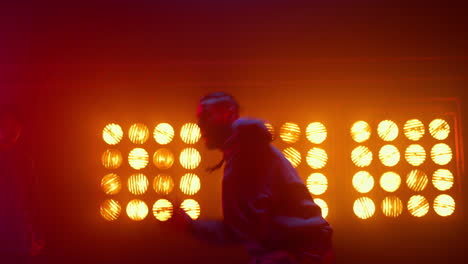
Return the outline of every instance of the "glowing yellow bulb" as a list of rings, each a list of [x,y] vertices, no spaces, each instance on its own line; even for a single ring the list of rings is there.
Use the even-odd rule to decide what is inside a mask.
[[[425,133],[425,130],[424,125],[420,120],[416,119],[411,119],[406,122],[404,126],[404,133],[406,137],[410,140],[415,141],[417,141],[423,137]]]
[[[117,219],[120,215],[121,211],[121,206],[119,202],[115,200],[111,199],[107,200],[106,200],[101,204],[100,209],[100,213],[103,218],[108,221],[113,221]]]
[[[451,189],[454,183],[454,179],[453,175],[451,171],[446,169],[439,169],[433,173],[432,182],[434,186],[434,187],[441,191],[445,191]]]
[[[397,173],[393,172],[387,172],[383,174],[380,179],[380,184],[382,188],[383,189],[388,192],[394,192],[400,187],[401,183],[401,179],[399,175]]]
[[[123,136],[123,131],[120,125],[112,123],[107,125],[106,126],[103,130],[102,136],[104,141],[108,144],[111,145],[115,145],[119,143],[122,140]]]
[[[180,207],[194,220],[198,219],[198,218],[200,214],[200,207],[197,201],[196,201],[192,199],[187,199],[183,201]]]
[[[308,151],[306,159],[309,166],[314,169],[320,169],[326,166],[328,160],[328,156],[325,150],[322,149],[317,147],[314,147]]]
[[[144,174],[138,173],[139,174],[134,174],[128,178],[128,187],[129,191],[133,194],[138,195],[144,194],[147,190],[149,185],[149,182],[147,178]]]
[[[135,123],[137,124],[133,124],[130,128],[128,134],[130,141],[136,144],[142,144],[146,142],[149,137],[149,130],[147,126],[143,124],[139,123]]]
[[[316,144],[320,144],[324,142],[326,140],[327,136],[327,132],[326,128],[322,123],[318,122],[313,122],[308,125],[306,129],[306,136],[308,140],[312,143]]]
[[[142,201],[137,199],[132,199],[128,204],[126,210],[127,214],[131,220],[138,221],[145,219],[148,214],[148,207],[145,202]]]
[[[166,123],[160,123],[155,127],[154,131],[153,136],[156,142],[162,145],[164,145],[168,144],[173,140],[174,134],[174,130],[172,126],[170,124]]]
[[[173,206],[171,202],[165,199],[159,199],[154,203],[153,208],[153,214],[157,220],[161,221],[165,221],[169,220],[172,216],[173,212]]]
[[[431,157],[434,162],[439,165],[447,165],[452,159],[452,150],[447,144],[441,143],[438,144],[434,145],[432,149],[431,150]]]
[[[280,129],[280,137],[284,142],[292,144],[298,141],[301,133],[299,126],[295,123],[288,122],[284,124],[283,124]]]
[[[183,149],[180,155],[179,160],[183,168],[191,170],[192,169],[194,169],[198,167],[201,161],[201,156],[199,152],[196,149],[192,148],[187,148]]]
[[[201,133],[200,129],[198,125],[194,123],[187,123],[182,126],[180,133],[181,138],[184,143],[189,144],[194,144],[198,142],[201,137]]]
[[[364,121],[359,121],[355,123],[354,123],[351,128],[351,135],[354,141],[361,143],[366,141],[370,138],[371,134],[371,129],[368,123]]]
[[[351,158],[354,164],[359,167],[366,167],[370,165],[372,161],[373,157],[372,152],[367,147],[363,146],[358,146],[353,150],[351,154]]]
[[[315,195],[320,195],[326,192],[328,185],[328,181],[326,177],[326,176],[321,173],[312,173],[307,179],[307,185],[309,192]]]
[[[327,204],[324,200],[318,198],[314,198],[314,203],[318,205],[320,207],[321,211],[322,217],[325,218],[327,217],[329,212],[329,208]]]
[[[385,216],[390,217],[397,217],[402,214],[403,208],[403,204],[401,200],[398,197],[394,196],[389,196],[391,197],[386,197],[382,202],[381,207],[383,212]]]
[[[385,145],[380,149],[379,154],[379,158],[384,165],[390,167],[392,167],[399,163],[400,157],[400,153],[398,149],[395,146],[391,145]]]
[[[172,177],[168,175],[164,174],[159,174],[154,178],[153,185],[153,189],[154,189],[156,193],[161,194],[167,195],[168,194],[172,191],[174,187],[174,183]]]
[[[289,161],[295,169],[301,162],[301,156],[300,152],[295,149],[291,147],[289,147],[283,150],[283,154],[285,155],[285,158],[289,160]]]
[[[156,167],[163,170],[171,168],[173,164],[175,159],[173,154],[170,150],[163,148],[161,148],[156,151],[153,156],[153,162]]]
[[[450,127],[448,123],[445,120],[441,119],[434,119],[429,125],[429,131],[430,133],[435,139],[439,140],[443,140],[447,138],[449,136],[450,132]]]
[[[445,194],[441,194],[435,198],[433,207],[435,212],[439,215],[444,217],[449,216],[453,214],[455,210],[455,200],[450,196]]]
[[[375,212],[375,205],[371,198],[366,197],[362,197],[355,200],[353,208],[355,215],[361,219],[367,219],[373,216]]]
[[[370,173],[366,171],[358,171],[353,177],[352,182],[355,189],[357,191],[361,193],[366,193],[372,190],[372,189],[374,185],[374,179]]]
[[[423,164],[426,158],[426,152],[424,148],[420,145],[416,144],[412,144],[406,149],[405,154],[405,158],[410,165],[417,166]]]
[[[408,187],[412,190],[417,192],[421,191],[425,189],[428,183],[428,179],[426,174],[423,171],[419,170],[412,170],[412,171],[408,173],[406,181]]]
[[[386,141],[392,141],[396,139],[398,137],[399,131],[398,127],[395,122],[394,122],[390,120],[385,120],[381,122],[380,122],[377,129],[379,137],[383,140]]]
[[[113,149],[109,149],[105,151],[102,156],[102,163],[105,168],[110,169],[116,169],[120,167],[123,159],[120,151]]]
[[[264,123],[265,127],[266,127],[270,134],[272,142],[274,140],[275,140],[276,137],[274,128],[272,124],[270,123],[266,123],[268,122]]]
[[[105,193],[109,195],[114,195],[119,193],[122,187],[122,185],[120,179],[118,175],[113,173],[111,173],[104,176],[101,181],[101,187],[104,192]]]
[[[181,178],[180,183],[180,188],[183,193],[188,195],[192,195],[197,193],[200,189],[201,186],[199,177],[195,174],[191,173],[187,173]]]
[[[413,195],[409,200],[407,206],[408,210],[410,214],[416,217],[421,217],[425,216],[428,213],[429,209],[429,204],[426,198],[420,195]]]
[[[130,151],[128,158],[129,165],[136,170],[139,170],[144,168],[147,166],[149,158],[148,152],[145,149],[141,148],[134,148],[134,149]]]

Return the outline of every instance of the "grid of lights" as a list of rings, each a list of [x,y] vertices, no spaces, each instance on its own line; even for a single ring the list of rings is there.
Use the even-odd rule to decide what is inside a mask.
[[[450,191],[454,183],[454,177],[453,154],[451,145],[451,129],[447,119],[435,118],[426,123],[418,119],[410,119],[399,125],[394,120],[382,120],[374,128],[367,122],[362,120],[354,122],[350,128],[351,137],[354,142],[350,159],[356,169],[352,178],[352,184],[359,197],[354,201],[353,210],[356,216],[361,219],[370,219],[380,211],[384,216],[395,218],[406,212],[410,215],[416,217],[422,217],[428,215],[432,208],[437,215],[445,217],[453,214],[455,210],[455,201],[451,195],[439,192]],[[379,191],[384,194],[380,202],[376,200],[378,195],[371,194]],[[410,194],[406,200],[402,198],[405,194]]]
[[[308,176],[305,182],[309,191],[312,195],[316,204],[321,208],[323,217],[327,217],[329,212],[328,205],[322,197],[328,190],[328,179],[325,175],[323,170],[326,166],[328,161],[328,155],[326,151],[323,147],[323,143],[326,141],[328,134],[327,129],[323,123],[319,122],[315,122],[309,123],[305,129],[305,134],[298,124],[291,122],[284,122],[279,129],[279,137],[282,143],[286,145],[281,149],[286,158],[294,168],[299,168],[303,163],[307,163],[307,174]],[[307,142],[307,150],[303,152],[306,155],[302,156],[299,148],[303,145],[301,139],[304,134]],[[269,123],[265,123],[265,125],[272,135],[272,139],[276,138],[274,127]]]
[[[192,196],[199,192],[201,185],[200,179],[194,170],[200,167],[201,156],[198,150],[192,146],[187,146],[182,149],[178,157],[178,164],[174,152],[169,145],[174,142],[176,135],[173,126],[167,123],[160,123],[154,127],[152,138],[148,126],[141,123],[135,123],[128,127],[128,133],[124,134],[124,129],[118,124],[112,123],[106,125],[102,131],[102,138],[107,146],[101,157],[101,162],[106,171],[101,180],[101,189],[107,197],[101,204],[100,211],[102,218],[108,221],[116,221],[121,215],[123,210],[132,221],[141,221],[147,218],[151,211],[155,219],[159,221],[166,221],[171,218],[175,205],[164,197],[174,191],[175,184],[174,175],[174,164],[181,165],[181,174],[179,187],[181,192],[189,197],[178,206],[186,211],[192,219],[197,219],[200,214],[200,204]],[[192,145],[200,141],[201,135],[198,125],[193,123],[185,123],[180,130],[180,138],[183,144]],[[123,197],[130,197],[130,202],[122,204]],[[127,147],[129,143],[131,147],[127,155],[123,150]],[[150,151],[151,144],[156,144],[156,150]],[[155,197],[151,202],[142,198]],[[129,167],[125,167],[124,157],[126,157]],[[121,146],[120,151],[116,146]]]

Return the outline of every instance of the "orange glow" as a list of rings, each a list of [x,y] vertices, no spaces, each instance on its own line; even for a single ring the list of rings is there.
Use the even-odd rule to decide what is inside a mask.
[[[153,214],[157,220],[161,221],[165,221],[169,220],[172,216],[173,212],[173,206],[171,202],[165,199],[159,199],[154,203],[153,208]]]
[[[134,148],[134,149],[130,151],[128,158],[129,165],[136,170],[138,170],[142,169],[146,167],[149,161],[149,157],[148,153],[145,149],[141,148]]]
[[[328,156],[325,150],[317,147],[314,147],[308,151],[306,159],[309,166],[314,169],[320,169],[325,167],[327,163],[328,159]]]
[[[386,141],[392,141],[396,139],[398,137],[399,131],[398,127],[395,122],[394,122],[390,120],[385,120],[381,122],[380,122],[377,129],[379,137],[383,140]]]
[[[366,167],[370,165],[372,161],[373,157],[372,152],[367,147],[363,146],[358,146],[353,150],[351,154],[351,158],[354,164],[359,167]]]
[[[316,203],[321,209],[321,213],[323,218],[326,218],[328,216],[329,212],[329,208],[326,202],[323,200],[319,198],[314,198],[314,203]]]
[[[276,136],[274,128],[272,124],[267,122],[265,123],[264,123],[271,136],[271,139],[272,141],[275,140]]]
[[[299,126],[296,123],[288,122],[284,124],[283,124],[280,129],[280,137],[284,142],[292,144],[298,141],[301,133]]]
[[[198,167],[201,161],[201,156],[199,152],[196,149],[192,148],[187,148],[183,149],[180,155],[179,160],[183,168],[191,170],[192,169],[194,169]]]
[[[173,154],[170,150],[163,148],[161,148],[156,151],[153,156],[153,162],[155,166],[159,169],[165,170],[171,168],[173,164],[175,159]]]
[[[198,125],[194,123],[187,123],[182,126],[180,133],[181,138],[184,143],[189,144],[194,144],[198,142],[201,137],[201,133],[200,129]]]
[[[309,192],[315,195],[320,195],[326,192],[326,191],[328,187],[328,181],[326,177],[326,176],[321,173],[312,173],[307,179],[307,185]]]
[[[123,136],[123,131],[120,125],[112,123],[107,125],[106,126],[103,130],[102,136],[104,141],[108,144],[111,145],[115,145],[119,143],[122,140]]]
[[[180,183],[180,188],[183,193],[188,195],[192,195],[197,193],[200,190],[201,186],[199,177],[195,174],[191,173],[187,173],[181,178]]]
[[[401,178],[397,173],[393,172],[387,172],[383,174],[380,179],[380,184],[382,188],[383,189],[388,192],[394,192],[400,187],[401,183]]]
[[[423,171],[419,170],[412,170],[412,171],[408,173],[406,181],[408,187],[412,190],[417,192],[421,191],[425,189],[428,183],[428,179],[426,174]]]
[[[306,129],[306,136],[308,140],[312,143],[316,144],[320,144],[324,142],[326,140],[327,136],[327,131],[325,126],[320,122],[313,122],[308,125]]]
[[[416,141],[420,140],[424,135],[425,134],[425,130],[424,125],[420,120],[416,119],[411,119],[406,122],[404,126],[404,133],[405,135],[409,140]]]
[[[171,176],[164,174],[158,174],[154,179],[153,183],[153,187],[156,193],[161,194],[167,195],[168,194],[173,190],[174,186],[174,182]]]
[[[455,200],[450,196],[445,194],[441,194],[435,198],[433,208],[434,206],[434,211],[439,215],[444,217],[449,216],[453,214],[455,210]]]
[[[419,166],[424,163],[424,162],[426,158],[426,152],[424,148],[420,145],[416,144],[412,144],[406,149],[405,154],[405,158],[409,164],[413,165],[414,166]]]
[[[361,143],[366,141],[370,138],[371,134],[371,129],[368,123],[364,121],[358,121],[353,124],[351,128],[351,135],[354,141]]]
[[[145,219],[148,214],[148,207],[145,202],[142,201],[137,199],[132,199],[128,204],[126,210],[127,214],[131,220],[138,221]]]
[[[105,193],[109,195],[114,195],[119,193],[122,187],[122,185],[120,179],[118,175],[113,173],[111,173],[104,176],[101,181],[101,187],[104,192]]]
[[[289,147],[285,149],[284,148],[283,153],[295,169],[301,162],[301,156],[300,152],[293,148],[293,147]]]
[[[371,199],[367,197],[362,197],[355,200],[353,208],[354,212],[358,218],[363,219],[367,219],[373,216],[375,212],[375,205],[372,199]]]
[[[429,204],[426,198],[420,195],[414,195],[409,199],[407,207],[408,207],[408,210],[411,214],[412,215],[416,217],[422,217],[426,215],[428,213],[429,209]]]
[[[129,177],[128,182],[128,188],[130,192],[131,193],[135,195],[140,195],[144,194],[147,190],[149,185],[149,182],[147,178],[144,174],[138,173]]]
[[[183,201],[180,207],[194,220],[198,219],[198,218],[200,214],[200,207],[198,202],[192,199],[187,199]]]
[[[400,157],[400,153],[398,149],[394,146],[392,145],[385,145],[380,149],[379,154],[379,158],[383,165],[390,167],[392,167],[399,163]]]
[[[366,171],[358,171],[353,177],[352,182],[355,189],[357,191],[361,193],[366,193],[372,190],[372,189],[374,185],[374,179],[370,173]]]
[[[441,191],[445,191],[451,189],[454,183],[454,179],[453,175],[451,171],[446,169],[439,169],[433,173],[432,182],[434,186],[434,187]]]
[[[137,124],[133,124],[130,128],[128,134],[130,141],[136,144],[142,144],[146,142],[149,137],[149,130],[147,126],[143,124],[139,123],[135,123]]]
[[[110,169],[116,169],[120,167],[122,163],[123,158],[122,157],[121,152],[115,149],[109,149],[105,151],[102,156],[102,163],[105,168]]]
[[[430,133],[435,139],[440,140],[444,140],[449,136],[450,132],[450,127],[448,123],[445,120],[441,119],[434,119],[429,125],[429,131]]]
[[[381,207],[383,212],[385,216],[390,217],[397,217],[402,214],[403,208],[403,204],[401,200],[398,197],[394,196],[389,196],[391,197],[386,197],[382,202]]]
[[[166,123],[160,123],[155,127],[154,131],[153,136],[156,142],[162,145],[164,145],[168,144],[173,140],[174,134],[174,130],[172,126],[170,124]]]
[[[121,211],[121,206],[119,202],[115,200],[111,199],[108,199],[103,202],[100,207],[100,213],[103,218],[108,221],[113,221],[117,219],[120,215]]]
[[[432,149],[431,150],[431,157],[434,162],[439,165],[447,165],[452,159],[452,150],[447,144],[441,143],[438,144],[434,145]]]

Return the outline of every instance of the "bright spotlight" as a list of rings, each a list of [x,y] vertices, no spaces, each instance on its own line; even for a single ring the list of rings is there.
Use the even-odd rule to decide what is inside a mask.
[[[318,205],[321,209],[322,217],[325,218],[327,217],[329,212],[329,208],[326,202],[322,199],[318,198],[314,198],[314,203]]]
[[[434,211],[439,215],[444,217],[449,216],[453,214],[455,210],[455,200],[450,196],[445,194],[441,194],[435,198],[433,208],[434,206]]]
[[[288,122],[284,124],[283,124],[280,129],[280,137],[284,142],[292,144],[298,141],[301,133],[299,126],[296,123]]]
[[[416,144],[409,145],[405,152],[405,158],[407,162],[411,165],[415,166],[419,166],[424,163],[424,162],[426,158],[426,152],[424,148],[420,145]]]
[[[399,149],[392,145],[385,145],[380,149],[379,154],[379,158],[383,165],[387,166],[388,167],[392,167],[399,163],[400,158],[400,154]]]
[[[410,171],[407,176],[406,182],[408,187],[412,190],[417,192],[422,191],[425,189],[428,183],[428,179],[426,174],[423,171],[415,169],[415,170]]]
[[[394,218],[397,217],[402,214],[403,208],[403,204],[401,200],[397,197],[395,196],[389,196],[391,197],[386,197],[382,202],[381,206],[382,208],[382,212],[383,212],[385,216]]]
[[[441,119],[434,119],[429,125],[429,131],[430,133],[435,139],[440,140],[444,140],[449,136],[450,132],[450,127],[448,123],[445,120]]]
[[[180,183],[180,188],[183,193],[188,195],[192,195],[197,193],[200,189],[201,186],[199,177],[196,174],[192,173],[187,173],[181,178]]]
[[[128,134],[130,141],[136,144],[142,144],[146,142],[149,137],[149,130],[147,126],[143,124],[139,123],[135,123],[137,124],[133,124],[130,128]]]
[[[181,138],[184,143],[189,144],[194,144],[198,142],[201,137],[201,133],[200,129],[198,125],[194,123],[187,123],[182,126],[180,133]]]
[[[186,148],[182,150],[180,155],[179,160],[183,168],[191,170],[194,169],[198,167],[201,161],[201,156],[199,152],[196,149],[192,148]]]
[[[154,203],[153,208],[153,214],[157,220],[161,221],[165,221],[169,220],[172,216],[173,212],[173,206],[171,202],[166,199],[159,199]]]
[[[122,163],[123,158],[122,157],[121,152],[115,149],[109,149],[105,151],[102,156],[102,163],[105,168],[110,169],[116,169],[120,167]]]
[[[394,192],[400,187],[401,183],[401,178],[397,173],[393,172],[386,172],[381,176],[380,181],[381,188],[388,192]]]
[[[395,122],[394,122],[390,120],[385,120],[380,122],[377,129],[379,137],[383,140],[386,141],[392,141],[396,139],[398,137],[399,131],[398,127]]]
[[[101,181],[101,187],[104,192],[105,193],[109,195],[114,195],[119,193],[122,187],[122,185],[120,179],[118,175],[114,173],[111,173],[104,176]]]
[[[355,200],[353,208],[354,212],[358,218],[363,219],[367,219],[373,216],[375,212],[375,205],[372,199],[371,199],[367,197],[362,197]]]
[[[288,147],[282,151],[286,159],[288,159],[292,166],[295,168],[301,163],[301,153],[292,147]]]
[[[324,142],[326,140],[327,136],[327,131],[325,126],[320,122],[313,122],[308,125],[306,129],[306,136],[308,140],[312,143],[316,144],[320,144]]]
[[[354,141],[361,143],[366,141],[370,138],[371,134],[371,129],[368,123],[364,121],[358,121],[353,124],[351,128],[351,135]]]
[[[168,144],[173,140],[174,134],[174,130],[172,126],[170,124],[166,123],[160,123],[155,127],[154,131],[153,136],[156,142],[162,145],[164,145]]]
[[[316,147],[314,147],[308,151],[306,159],[309,166],[314,169],[320,169],[325,167],[327,163],[328,159],[328,157],[327,153],[324,149]]]
[[[426,215],[428,213],[429,209],[429,204],[427,200],[424,196],[420,195],[413,195],[409,200],[407,206],[408,210],[410,214],[416,217],[422,217]]]
[[[104,141],[108,144],[111,145],[115,145],[119,143],[122,140],[123,136],[123,131],[120,125],[112,123],[107,125],[106,126],[103,130],[102,136]]]
[[[105,220],[109,221],[113,221],[117,219],[120,215],[121,211],[121,207],[119,202],[115,200],[111,199],[108,199],[103,202],[100,207],[100,211],[101,215]]]
[[[435,163],[439,165],[447,165],[452,159],[452,151],[450,147],[447,144],[443,143],[439,143],[435,145],[434,145],[432,149],[431,150],[431,157],[434,162]]]
[[[192,199],[185,199],[180,206],[193,220],[199,219],[198,218],[200,214],[200,207],[198,202]]]
[[[128,204],[126,210],[127,214],[131,220],[138,221],[145,219],[148,213],[148,208],[145,202],[142,201],[137,199],[132,199]]]
[[[374,180],[372,176],[369,172],[365,171],[359,171],[354,175],[352,180],[353,186],[355,190],[361,193],[367,193],[372,190],[372,189],[374,185]]]
[[[312,173],[307,179],[307,185],[309,192],[315,195],[320,195],[326,192],[328,185],[328,181],[326,177],[326,176],[321,173]]]
[[[136,170],[139,170],[144,168],[147,166],[149,158],[148,152],[145,149],[141,148],[134,148],[134,149],[130,151],[128,158],[129,165]]]
[[[453,175],[451,171],[447,169],[439,169],[434,172],[432,179],[432,182],[435,188],[441,191],[445,191],[451,189],[454,183],[454,179]]]
[[[154,178],[153,185],[153,189],[154,189],[156,193],[166,195],[170,193],[173,190],[174,186],[174,182],[171,176],[164,174],[159,174]]]
[[[144,174],[138,173],[129,177],[128,182],[128,188],[130,192],[131,193],[135,195],[140,195],[144,194],[147,190],[149,185],[149,182],[147,178]]]
[[[366,167],[370,165],[372,161],[373,157],[373,155],[369,148],[368,148],[364,146],[358,146],[353,150],[351,154],[351,158],[354,164],[359,167]]]
[[[153,162],[155,166],[159,169],[165,170],[171,168],[173,164],[175,159],[173,154],[170,150],[163,148],[161,148],[156,151],[153,156]]]
[[[406,122],[404,126],[404,133],[406,137],[410,140],[415,141],[417,141],[423,137],[425,133],[425,130],[424,125],[420,120],[416,119],[411,119]]]

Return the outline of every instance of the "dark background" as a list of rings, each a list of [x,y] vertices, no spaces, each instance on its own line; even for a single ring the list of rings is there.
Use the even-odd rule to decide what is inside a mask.
[[[135,263],[181,263],[185,262],[242,263],[246,258],[243,249],[208,247],[157,225],[146,224],[104,223],[96,213],[100,192],[95,171],[99,166],[101,128],[111,119],[128,120],[194,120],[194,110],[199,97],[206,92],[225,90],[235,95],[241,103],[244,114],[284,121],[305,114],[324,117],[338,129],[345,128],[352,113],[368,113],[374,109],[390,114],[392,105],[405,106],[401,101],[430,100],[434,98],[458,98],[464,137],[467,131],[465,119],[468,64],[466,32],[466,8],[453,2],[353,1],[202,1],[101,1],[17,1],[12,4],[2,3],[0,11],[0,104],[17,104],[21,111],[26,126],[21,143],[34,158],[43,193],[41,202],[47,246],[41,256],[46,262]],[[358,221],[351,213],[341,212],[330,220],[334,226],[337,263],[465,263],[465,229],[463,207],[453,219],[407,219],[400,221]],[[206,201],[213,200],[208,215],[220,216],[219,191],[220,175],[213,175],[213,182],[206,178]],[[466,181],[460,180],[461,195],[456,205],[466,204]],[[332,148],[338,153],[347,153],[347,146],[338,141]],[[217,154],[211,152],[209,160],[217,161]]]

